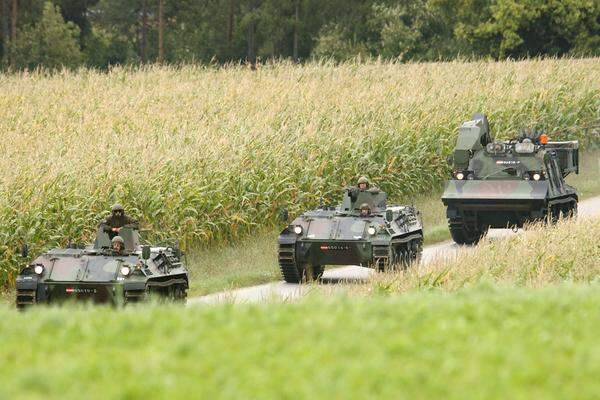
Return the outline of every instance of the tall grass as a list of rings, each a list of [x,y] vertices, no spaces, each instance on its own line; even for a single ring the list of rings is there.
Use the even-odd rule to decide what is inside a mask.
[[[255,71],[244,68],[156,67],[141,70],[115,69],[106,74],[83,70],[75,73],[0,75],[0,223],[1,283],[13,280],[18,261],[15,249],[26,240],[34,253],[47,246],[91,238],[93,227],[113,201],[122,203],[151,231],[150,240],[180,239],[187,248],[198,242],[231,240],[274,222],[280,208],[287,207],[292,213],[338,197],[340,188],[362,174],[368,175],[395,199],[429,191],[446,177],[445,155],[452,149],[458,125],[476,111],[488,112],[494,131],[505,136],[523,126],[541,125],[550,128],[587,124],[599,118],[600,59],[578,59],[464,63],[402,64],[377,62],[335,65],[317,63],[300,66],[284,63],[262,66]]]
[[[385,293],[395,293],[416,290],[431,290],[454,291],[486,282],[501,286],[512,286],[536,288],[554,284],[569,283],[587,284],[600,282],[600,245],[597,240],[600,235],[600,218],[593,219],[561,221],[555,226],[545,226],[538,224],[531,226],[521,234],[505,238],[486,238],[474,249],[465,248],[457,253],[454,259],[439,259],[420,267],[409,270],[403,274],[376,274],[367,286],[355,289],[358,294],[366,289],[370,292]]]

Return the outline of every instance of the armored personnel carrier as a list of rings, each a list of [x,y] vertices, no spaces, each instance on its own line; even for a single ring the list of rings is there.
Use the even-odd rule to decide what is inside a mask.
[[[177,301],[185,301],[188,287],[188,272],[181,260],[180,250],[169,247],[140,246],[138,230],[123,227],[119,233],[124,242],[124,251],[117,253],[111,249],[111,241],[108,234],[102,228],[98,229],[95,243],[84,248],[56,248],[42,254],[31,262],[21,271],[16,280],[16,306],[20,308],[42,303],[54,303],[68,301],[88,301],[96,303],[109,303],[117,305],[142,301],[152,296],[162,297]],[[23,255],[27,256],[26,249]]]
[[[453,168],[451,180],[446,182],[442,200],[447,209],[450,233],[454,241],[459,244],[474,244],[491,228],[518,228],[531,221],[544,220],[556,221],[560,216],[570,217],[576,215],[578,200],[576,189],[565,183],[565,177],[572,172],[578,173],[578,141],[553,142],[542,132],[534,130],[524,130],[513,139],[502,141],[493,139],[486,116],[482,114],[475,114],[472,120],[464,123],[460,128],[457,143],[451,160]]]
[[[336,207],[323,207],[304,213],[292,221],[280,234],[278,240],[279,248],[278,255],[280,268],[285,282],[294,283],[320,278],[326,265],[358,265],[381,270],[398,266],[406,267],[418,260],[422,252],[423,232],[421,220],[418,211],[412,206],[404,205],[386,206],[386,194],[378,189],[371,189],[362,191],[347,187],[344,192],[343,203]],[[369,213],[360,211],[368,207]]]

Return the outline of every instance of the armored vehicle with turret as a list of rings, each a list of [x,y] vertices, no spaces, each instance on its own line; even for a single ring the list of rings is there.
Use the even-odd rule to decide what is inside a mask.
[[[423,230],[420,215],[414,207],[409,205],[386,205],[386,193],[375,188],[364,190],[353,188],[345,188],[342,203],[336,207],[323,207],[303,213],[286,226],[278,237],[278,256],[280,268],[285,281],[291,283],[314,280],[321,276],[326,265],[358,265],[382,270],[386,269],[405,268],[419,259],[422,252]]]
[[[565,183],[565,177],[571,173],[579,173],[578,141],[551,141],[543,132],[533,129],[523,130],[511,140],[496,140],[492,137],[486,115],[476,113],[470,121],[463,123],[460,128],[457,143],[450,161],[452,165],[452,177],[445,185],[442,200],[447,209],[447,216],[452,239],[459,244],[475,244],[491,228],[519,228],[532,221],[540,220],[557,221],[561,216],[570,217],[576,215],[578,200],[577,190]]]
[[[119,237],[124,246],[117,251],[113,250],[108,233],[99,227],[94,244],[85,247],[55,248],[42,254],[29,263],[21,271],[16,280],[16,306],[22,308],[37,304],[46,304],[70,301],[85,301],[118,305],[143,301],[153,297],[170,299],[176,301],[185,301],[188,287],[188,272],[181,259],[181,253],[177,248],[165,246],[161,247],[141,245],[138,230],[124,226],[119,233]],[[27,257],[28,250],[24,247],[23,256]]]

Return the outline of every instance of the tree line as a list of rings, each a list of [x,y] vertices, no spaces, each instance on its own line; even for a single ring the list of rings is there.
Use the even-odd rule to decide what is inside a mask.
[[[112,65],[150,63],[209,63],[250,62],[279,58],[301,61],[315,57],[342,60],[359,56],[422,61],[449,60],[457,58],[521,58],[535,56],[591,56],[600,54],[600,1],[596,0],[51,0],[0,0],[0,65],[5,68],[20,69],[78,67],[106,68]]]

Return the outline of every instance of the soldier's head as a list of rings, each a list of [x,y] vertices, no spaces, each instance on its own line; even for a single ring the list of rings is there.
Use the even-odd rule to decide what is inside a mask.
[[[118,204],[113,205],[112,210],[111,208],[112,214],[113,216],[118,217],[122,217],[124,214],[124,210],[123,206],[117,203]]]
[[[360,191],[361,190],[367,190],[369,187],[369,182],[367,177],[363,176],[361,176],[358,180],[357,185]]]
[[[112,250],[116,252],[121,253],[124,251],[125,247],[125,243],[122,237],[120,236],[116,236],[111,240]]]
[[[363,203],[360,207],[360,216],[362,217],[366,217],[371,215],[371,208],[367,203]]]

